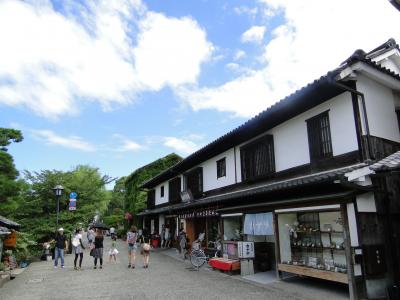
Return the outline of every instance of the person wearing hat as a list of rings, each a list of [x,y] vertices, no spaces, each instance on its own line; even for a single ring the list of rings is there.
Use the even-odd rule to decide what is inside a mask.
[[[56,269],[58,266],[58,258],[62,259],[61,260],[61,268],[64,268],[64,249],[66,249],[66,237],[64,234],[64,230],[63,228],[59,228],[57,234],[56,232],[55,244],[56,242],[55,249],[55,255],[54,268]]]

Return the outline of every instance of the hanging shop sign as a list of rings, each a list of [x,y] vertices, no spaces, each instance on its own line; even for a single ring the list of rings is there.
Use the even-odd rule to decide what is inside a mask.
[[[183,213],[179,214],[179,218],[182,219],[202,218],[205,217],[213,217],[218,216],[218,214],[215,208],[208,208],[210,209],[205,209],[188,212]]]

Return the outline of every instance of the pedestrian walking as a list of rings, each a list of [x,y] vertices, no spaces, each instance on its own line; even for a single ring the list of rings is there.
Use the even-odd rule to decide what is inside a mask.
[[[116,236],[114,236],[116,235],[112,236],[111,249],[110,247],[109,254],[109,263],[111,263],[112,259],[113,257],[116,264],[117,259],[116,261],[117,254],[120,252],[116,249]]]
[[[186,259],[187,249],[187,240],[186,233],[182,227],[179,233],[179,237],[180,253],[183,259]]]
[[[113,238],[115,234],[115,228],[113,227],[111,227],[109,231],[110,233],[111,238]]]
[[[92,248],[92,244],[94,240],[95,236],[95,233],[92,227],[89,227],[89,229],[87,233],[87,236],[89,247]]]
[[[143,257],[143,268],[148,268],[149,263],[150,251],[151,248],[150,243],[150,239],[148,238],[146,239],[142,234],[139,239],[139,241],[141,245],[141,253]]]
[[[82,239],[82,231],[81,229],[77,229],[73,238],[72,243],[72,248],[74,255],[75,253],[74,266],[74,270],[81,270],[83,257],[83,250],[86,248],[83,246]],[[80,257],[79,262],[79,268],[77,268],[77,262],[78,256]]]
[[[137,230],[136,226],[132,226],[128,232],[127,233],[128,254],[128,268],[130,268],[134,269],[135,267],[136,254],[137,244],[136,245],[137,237]]]
[[[161,235],[161,248],[164,248],[165,244],[165,224],[162,224]]]
[[[168,248],[170,247],[171,239],[171,235],[169,226],[168,224],[165,228],[165,236],[164,234],[165,243],[164,248]]]
[[[97,267],[97,262],[99,258],[100,265],[99,268],[102,269],[103,261],[103,244],[104,238],[103,231],[100,229],[96,229],[96,233],[94,241],[94,269],[98,268]]]
[[[59,228],[57,234],[56,232],[55,243],[56,243],[55,248],[55,255],[54,268],[57,268],[58,266],[58,258],[60,258],[61,262],[61,268],[64,268],[64,249],[68,248],[67,247],[66,241],[66,237],[64,234],[64,230],[63,228]]]

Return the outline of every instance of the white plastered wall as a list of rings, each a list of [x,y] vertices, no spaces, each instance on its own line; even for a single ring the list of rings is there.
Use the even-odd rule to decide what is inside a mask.
[[[358,150],[357,138],[351,97],[350,93],[346,92],[339,95],[303,113],[296,117],[291,119],[268,131],[264,134],[272,134],[274,138],[275,166],[277,172],[305,164],[310,163],[307,126],[306,120],[325,111],[329,110],[329,115],[333,155],[335,156]],[[240,161],[240,151],[237,151],[236,158]],[[240,173],[240,163],[239,164],[238,173]],[[238,175],[238,182],[242,180]],[[240,145],[241,146],[249,142],[249,141]]]
[[[170,200],[168,199],[169,191],[169,190],[168,181],[165,182],[156,186],[155,191],[155,205],[158,205],[166,203]],[[161,186],[164,186],[164,197],[161,197]]]
[[[203,191],[207,191],[226,186],[230,185],[235,183],[235,170],[234,149],[232,148],[206,161],[200,165],[203,169]],[[226,176],[217,178],[217,161],[224,158],[226,159]]]
[[[370,133],[373,136],[384,138],[393,141],[400,142],[400,134],[395,110],[396,102],[399,101],[391,88],[386,87],[381,84],[362,75],[360,75],[357,82],[357,89],[364,94]]]

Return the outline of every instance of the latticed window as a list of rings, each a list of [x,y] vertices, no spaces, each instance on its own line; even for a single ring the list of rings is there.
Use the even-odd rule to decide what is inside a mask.
[[[197,198],[201,196],[203,192],[203,171],[201,167],[198,167],[188,172],[185,176],[186,190],[190,191],[194,198]]]
[[[328,112],[325,112],[307,120],[307,126],[309,146],[310,155],[311,163],[321,159],[328,158],[332,157],[332,146],[330,130],[329,116]]]
[[[273,135],[266,135],[261,138],[254,141],[249,144],[242,147],[240,151],[241,153],[242,176],[242,180],[245,181],[258,178],[267,176],[275,173],[275,165],[274,150]]]
[[[154,190],[149,190],[147,194],[147,208],[150,209],[155,207],[155,190],[153,189]]]
[[[172,203],[179,203],[181,199],[180,197],[181,187],[181,180],[180,176],[169,181],[169,190],[168,188],[169,194],[169,202]]]
[[[221,159],[216,162],[217,166],[217,178],[218,178],[226,176],[226,158],[222,158],[224,159]]]

